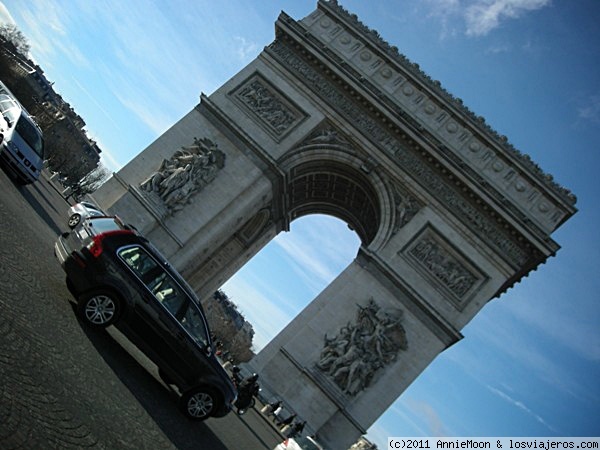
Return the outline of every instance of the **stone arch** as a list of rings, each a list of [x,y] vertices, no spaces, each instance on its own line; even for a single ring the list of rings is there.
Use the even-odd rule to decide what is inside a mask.
[[[201,95],[199,104],[94,193],[98,205],[136,225],[171,261],[203,299],[207,297],[296,218],[313,213],[326,213],[346,221],[363,241],[356,259],[250,362],[264,384],[286,398],[328,448],[349,448],[381,415],[438,354],[462,338],[459,331],[490,300],[520,280],[560,248],[549,235],[576,211],[573,197],[507,144],[458,101],[334,1],[319,0],[317,10],[298,23],[283,12],[276,23],[276,39],[258,57],[208,97]],[[377,375],[357,389],[340,389],[339,379],[315,368],[327,344],[327,336],[341,336],[349,324],[361,324],[363,311],[374,311],[372,325],[392,325],[377,312],[396,311],[402,322],[396,331],[394,355],[378,366]],[[176,197],[164,192],[150,192],[173,163],[210,157],[210,167],[200,166],[200,177],[184,173]],[[357,356],[347,364],[366,362]]]
[[[368,246],[374,239],[380,226],[380,206],[375,192],[362,175],[353,168],[328,161],[318,161],[311,162],[304,162],[292,168],[289,173],[288,195],[288,214],[291,220],[310,214],[318,213],[331,215],[347,222],[351,228],[357,232],[363,244]]]
[[[337,143],[317,144],[311,142],[298,146],[279,161],[281,169],[285,172],[287,185],[286,196],[288,220],[292,221],[305,215],[319,213],[331,215],[346,222],[358,235],[364,247],[377,248],[384,244],[391,232],[395,218],[393,203],[393,190],[376,168],[372,167],[368,158],[360,157],[350,146]]]

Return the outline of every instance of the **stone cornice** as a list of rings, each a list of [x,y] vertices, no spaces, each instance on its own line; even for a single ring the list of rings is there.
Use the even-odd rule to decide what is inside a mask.
[[[539,229],[538,244],[544,249],[542,253],[525,244],[521,235],[514,227],[488,208],[471,192],[470,196],[461,191],[471,191],[468,187],[442,169],[432,166],[421,146],[406,136],[399,136],[380,120],[375,118],[359,101],[345,92],[343,83],[336,83],[309,62],[299,53],[300,49],[293,51],[294,41],[284,42],[286,35],[282,34],[265,52],[297,76],[301,82],[341,114],[389,157],[428,191],[454,212],[458,218],[498,252],[508,262],[516,268],[538,264],[544,260],[546,255],[554,253],[559,247]]]
[[[577,198],[571,191],[555,182],[553,176],[543,171],[539,165],[533,161],[529,155],[521,152],[512,145],[505,136],[492,129],[482,116],[477,115],[464,105],[463,101],[447,91],[438,80],[433,79],[420,69],[419,65],[411,61],[394,46],[385,41],[376,30],[371,29],[360,21],[356,15],[352,14],[340,5],[337,0],[319,0],[318,7],[352,26],[353,30],[358,30],[364,38],[386,55],[400,65],[414,77],[426,85],[433,92],[448,102],[465,116],[469,118],[472,124],[480,130],[488,137],[494,140],[496,144],[510,154],[543,184],[557,195],[571,207],[575,206]]]

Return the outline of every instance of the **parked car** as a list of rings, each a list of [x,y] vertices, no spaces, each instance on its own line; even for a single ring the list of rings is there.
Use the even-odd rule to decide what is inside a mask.
[[[44,153],[44,143],[42,131],[33,118],[8,90],[3,85],[0,89],[0,160],[5,168],[15,176],[21,183],[26,184],[36,181],[39,177],[43,167]]]
[[[288,438],[284,441],[276,446],[274,450],[324,450],[324,448],[319,444],[310,436],[300,436],[293,438]]]
[[[104,328],[114,324],[158,366],[160,375],[167,384],[175,385],[182,394],[178,405],[189,419],[203,420],[209,417],[222,417],[230,411],[237,396],[236,389],[215,355],[209,327],[198,298],[180,275],[148,240],[131,227],[124,224],[117,217],[91,217],[84,220],[71,231],[60,235],[55,245],[55,253],[67,275],[67,283],[77,300],[77,311],[83,322],[91,327]]]
[[[82,201],[71,206],[68,211],[68,226],[72,228],[76,227],[80,223],[82,219],[93,217],[106,216],[105,212],[101,208],[94,204],[90,202],[86,201]]]

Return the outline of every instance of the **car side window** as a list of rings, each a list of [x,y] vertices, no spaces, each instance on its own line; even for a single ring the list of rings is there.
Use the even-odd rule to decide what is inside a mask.
[[[166,272],[162,271],[159,275],[148,283],[148,286],[158,301],[160,302],[175,316],[187,298],[176,283]]]
[[[144,279],[146,274],[148,274],[150,271],[159,267],[156,261],[140,247],[135,246],[122,249],[120,249],[118,253],[121,258],[140,278]]]
[[[187,298],[178,285],[152,257],[142,248],[138,246],[124,248],[119,250],[118,253],[121,258],[139,277],[150,290],[156,299],[168,309],[170,313],[175,316]]]
[[[202,314],[193,302],[190,302],[189,305],[180,321],[183,327],[194,340],[204,346],[208,346],[209,342],[208,333]]]

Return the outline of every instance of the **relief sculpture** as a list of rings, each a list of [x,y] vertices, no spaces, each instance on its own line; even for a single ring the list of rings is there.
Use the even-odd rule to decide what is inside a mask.
[[[273,92],[257,77],[249,82],[236,92],[236,98],[250,111],[259,118],[272,131],[277,135],[281,135],[299,120],[299,115],[289,106]]]
[[[393,232],[394,234],[411,220],[420,209],[420,205],[416,199],[410,195],[403,189],[398,186],[394,186],[394,198],[396,213],[396,220]]]
[[[208,138],[200,139],[194,138],[194,143],[189,146],[184,146],[173,154],[172,158],[164,160],[158,170],[140,184],[140,188],[147,193],[157,195],[171,214],[183,208],[185,204],[190,202],[192,195],[201,190],[215,178],[218,171],[224,167],[225,161],[225,154]]]
[[[478,280],[473,274],[464,267],[438,243],[433,239],[426,237],[419,242],[410,250],[410,254],[416,259],[437,279],[440,281],[459,298],[463,298]]]
[[[330,338],[325,334],[323,349],[316,367],[334,381],[337,386],[346,394],[353,396],[368,387],[375,373],[395,360],[399,351],[407,349],[406,333],[401,323],[403,319],[403,311],[395,309],[384,310],[371,298],[365,307],[358,305],[358,309],[354,323],[349,323],[341,328],[336,336]]]

